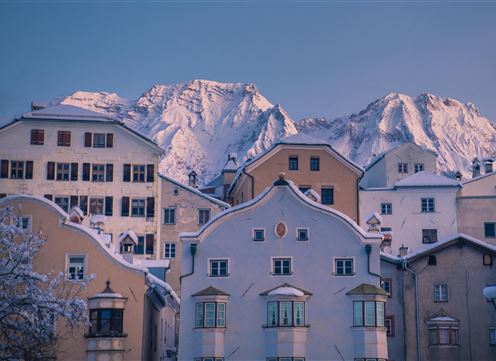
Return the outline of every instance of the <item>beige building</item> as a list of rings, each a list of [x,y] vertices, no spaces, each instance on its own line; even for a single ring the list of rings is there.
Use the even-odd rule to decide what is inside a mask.
[[[457,200],[458,226],[458,231],[487,242],[496,245],[496,174],[491,171],[485,174],[463,182],[463,186],[458,193]]]
[[[283,139],[269,150],[256,158],[247,162],[239,168],[228,192],[229,196],[235,205],[251,200],[272,184],[273,180],[277,178],[280,172],[285,172],[287,178],[294,182],[302,192],[312,192],[311,198],[320,203],[340,211],[352,218],[355,222],[359,222],[358,184],[363,174],[362,168],[352,162],[333,149],[329,144],[305,135],[300,134]]]
[[[161,209],[160,239],[162,240],[161,257],[170,260],[170,269],[166,276],[167,282],[172,286],[174,290],[179,290],[181,273],[182,245],[179,239],[179,233],[184,232],[190,232],[198,229],[218,213],[230,207],[228,204],[204,194],[197,189],[183,184],[163,175],[160,175]]]
[[[496,273],[493,268],[496,254],[496,247],[464,234],[455,234],[450,237],[396,259],[398,272],[403,274],[401,282],[392,273],[393,268],[386,265],[395,263],[395,257],[383,254],[381,272],[388,277],[390,290],[401,289],[399,297],[394,296],[388,300],[386,314],[395,314],[395,320],[398,321],[401,307],[404,307],[404,329],[396,328],[396,337],[387,338],[391,359],[412,361],[419,360],[427,361],[448,360],[458,361],[473,360],[496,360],[496,309],[483,295],[483,288],[496,284]]]
[[[158,235],[160,194],[157,174],[162,150],[151,140],[114,119],[99,113],[68,105],[59,105],[27,113],[0,128],[0,196],[15,194],[29,194],[42,196],[53,201],[66,212],[78,205],[86,217],[84,223],[89,226],[91,221],[109,235],[115,246],[122,232],[131,229],[136,233],[138,240],[136,247],[137,258],[159,259],[159,243]]]
[[[79,217],[70,216],[54,203],[42,197],[25,195],[14,195],[0,200],[0,207],[13,205],[17,214],[21,217],[25,226],[34,232],[41,231],[48,240],[34,261],[34,270],[41,273],[52,273],[64,272],[66,285],[77,287],[85,276],[94,275],[93,279],[79,296],[88,300],[89,315],[91,326],[78,329],[74,334],[67,335],[62,322],[55,324],[56,334],[59,340],[57,344],[57,359],[80,360],[172,360],[176,351],[175,324],[176,316],[179,310],[179,300],[169,285],[150,274],[147,269],[130,264],[117,255],[107,246],[103,237],[94,230],[73,221]],[[109,322],[102,322],[103,318]]]

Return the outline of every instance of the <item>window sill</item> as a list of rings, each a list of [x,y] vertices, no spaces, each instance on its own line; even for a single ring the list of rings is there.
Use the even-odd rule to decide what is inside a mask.
[[[208,277],[213,278],[226,278],[230,276],[230,274],[222,275],[213,275],[209,274]]]
[[[302,329],[309,328],[310,326],[310,324],[298,325],[280,326],[276,326],[264,324],[263,323],[262,328],[267,329],[292,329],[290,328]]]
[[[225,326],[223,327],[195,327],[192,329],[197,330],[215,330],[224,331],[228,328]]]
[[[341,274],[333,273],[332,275],[336,277],[352,277],[356,275],[356,273],[346,274]]]
[[[293,272],[285,274],[280,274],[272,273],[271,271],[270,275],[273,276],[292,276],[293,274]]]
[[[429,348],[458,348],[461,346],[458,344],[441,344],[437,345],[428,345]]]
[[[447,303],[450,301],[448,300],[434,300],[434,303]]]
[[[96,333],[93,334],[87,333],[83,336],[86,338],[124,338],[128,336],[128,334],[126,333],[107,333],[109,334],[103,333],[102,334]]]

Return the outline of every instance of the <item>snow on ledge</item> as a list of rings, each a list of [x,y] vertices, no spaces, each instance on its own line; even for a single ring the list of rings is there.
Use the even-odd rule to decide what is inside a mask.
[[[271,296],[280,296],[278,295],[285,296],[291,296],[300,297],[305,295],[302,291],[292,287],[288,287],[286,286],[284,287],[279,287],[271,291],[266,295]]]

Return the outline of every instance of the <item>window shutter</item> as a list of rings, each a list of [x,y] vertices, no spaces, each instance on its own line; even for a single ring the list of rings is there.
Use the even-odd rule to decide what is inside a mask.
[[[91,147],[92,145],[92,133],[90,132],[85,132],[84,137],[84,146],[87,147]]]
[[[49,180],[54,180],[55,178],[55,163],[53,162],[48,162],[47,165],[47,175],[46,179]]]
[[[106,196],[105,199],[105,213],[104,211],[105,216],[112,216],[113,212],[113,197],[109,196]]]
[[[1,167],[0,178],[8,178],[9,165],[9,161],[7,160],[1,160]]]
[[[77,181],[78,179],[78,163],[71,163],[71,173],[70,178],[71,176],[71,181]]]
[[[33,161],[26,161],[26,168],[25,179],[33,179]]]
[[[112,182],[113,180],[113,164],[106,164],[106,182]]]
[[[106,147],[109,148],[113,148],[113,133],[107,133],[106,136]]]
[[[129,164],[124,164],[123,167],[123,181],[126,182],[130,182],[131,174],[131,165]]]
[[[121,208],[121,216],[129,216],[129,210],[130,198],[128,197],[122,197]]]
[[[87,215],[88,213],[88,196],[80,196],[79,199],[79,207],[83,212],[84,215]]]
[[[71,209],[78,206],[78,196],[76,195],[71,195],[70,198],[70,209]]]
[[[146,178],[147,182],[154,182],[154,164],[148,164],[146,170]]]
[[[154,252],[154,234],[146,234],[145,245],[145,253],[148,254],[153,254]]]
[[[51,201],[53,200],[53,196],[49,194],[45,194],[44,197],[45,198]]]
[[[82,174],[82,180],[85,181],[89,181],[90,179],[90,163],[83,163]]]
[[[153,218],[154,216],[155,209],[154,202],[154,197],[147,197],[146,200],[146,217],[149,218]]]

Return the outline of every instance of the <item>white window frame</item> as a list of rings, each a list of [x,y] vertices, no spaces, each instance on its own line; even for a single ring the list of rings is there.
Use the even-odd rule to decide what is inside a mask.
[[[356,262],[355,257],[349,257],[343,256],[345,257],[333,257],[333,276],[340,277],[352,277],[356,275]],[[340,260],[351,260],[352,262],[352,273],[350,274],[337,274],[337,261]]]
[[[310,235],[309,228],[307,227],[297,227],[296,230],[296,237],[297,241],[302,242],[308,242],[310,239]],[[306,234],[307,238],[305,239],[300,239],[300,231],[306,231]]]
[[[414,173],[416,173],[424,171],[425,168],[424,163],[415,163],[414,166]]]
[[[435,201],[435,197],[422,197],[421,200],[421,213],[434,213],[436,212]],[[426,210],[424,211],[423,203],[425,199],[426,203]]]
[[[380,214],[383,215],[392,215],[393,213],[393,207],[391,202],[381,202],[381,207]]]
[[[401,174],[407,174],[409,173],[408,168],[408,163],[403,162],[399,162],[398,165],[398,173]]]
[[[164,258],[176,259],[177,247],[175,242],[174,242],[165,242],[164,245]],[[166,254],[168,253],[169,255]],[[168,246],[170,247],[167,247]]]
[[[265,242],[266,238],[266,232],[265,228],[257,227],[252,229],[252,240],[255,242]],[[256,236],[256,231],[263,231],[263,239],[259,240],[260,239],[256,239],[255,234]]]
[[[432,286],[434,286],[434,292],[433,294],[434,302],[449,302],[449,288],[447,283],[436,283]],[[447,298],[443,299],[442,288],[440,287],[445,286],[446,288],[446,297]],[[436,299],[436,291],[438,291],[439,299]]]
[[[198,208],[197,211],[197,221],[198,225],[202,226],[203,225],[209,222],[212,217],[212,215],[211,208]],[[200,223],[200,212],[203,211],[208,211],[209,213],[209,218],[206,222]]]
[[[230,276],[231,266],[230,258],[223,258],[218,257],[214,258],[208,258],[208,277],[217,278],[223,278],[228,277]],[[212,275],[212,262],[222,262],[220,261],[225,261],[227,262],[226,266],[226,275]],[[219,270],[220,272],[220,268],[219,266]]]
[[[291,256],[274,256],[272,257],[271,258],[271,273],[270,271],[271,276],[278,276],[276,277],[283,276],[292,276],[294,273],[294,266],[293,257]],[[290,261],[290,272],[288,273],[275,274],[275,262],[276,260],[280,260],[283,259],[289,259]]]
[[[167,207],[163,208],[163,215],[162,220],[163,218],[163,224],[166,225],[174,225],[176,224],[176,220],[177,210],[175,207]],[[173,210],[174,212],[174,222],[170,222],[166,222],[165,215],[167,210],[169,213],[169,218],[168,220],[170,221],[170,211]]]
[[[131,217],[135,217],[139,218],[146,217],[146,198],[131,198],[130,201],[130,212],[129,212]],[[133,214],[133,202],[135,201],[142,201],[143,203],[143,214]],[[140,207],[141,208],[136,208],[138,209],[142,208]]]
[[[66,254],[65,275],[65,279],[70,282],[83,282],[85,281],[85,277],[87,273],[88,269],[88,255],[86,254],[74,254],[70,253],[72,254]],[[69,267],[71,266],[70,259],[72,257],[83,257],[84,261],[83,262],[83,279],[72,279],[70,278]]]

